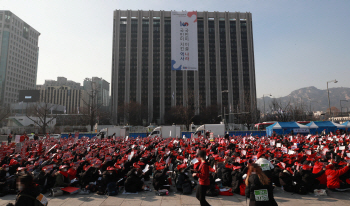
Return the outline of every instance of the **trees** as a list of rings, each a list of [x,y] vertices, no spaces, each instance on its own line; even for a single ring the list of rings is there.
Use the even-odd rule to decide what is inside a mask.
[[[125,124],[134,125],[142,125],[144,119],[147,119],[147,110],[146,106],[142,105],[139,103],[132,101],[128,103],[126,103],[125,104],[118,107],[118,117],[121,123],[123,118],[125,120],[123,121]]]
[[[233,113],[236,117],[237,121],[233,121],[237,124],[241,124],[250,129],[254,126],[254,124],[260,121],[260,112],[261,111],[257,110],[256,103],[256,99],[251,100],[251,96],[249,91],[244,91],[243,105],[241,105],[240,100],[237,106],[237,109],[235,113]]]
[[[35,125],[37,125],[42,131],[42,133],[46,134],[46,130],[50,123],[54,121],[57,117],[57,114],[53,114],[53,110],[57,110],[57,106],[53,104],[49,103],[37,102],[26,108],[26,117],[33,121]]]
[[[10,115],[11,111],[9,105],[8,107],[2,106],[0,106],[0,125],[2,125],[2,121],[4,120]]]
[[[216,104],[215,105],[211,105],[207,107],[204,107],[202,108],[199,116],[200,116],[201,124],[215,124],[220,123],[221,119],[221,117],[218,117],[219,111],[220,111],[220,107]]]
[[[100,92],[101,92],[97,82],[87,78],[86,80],[85,78],[86,84],[86,86],[84,81],[84,84],[85,90],[83,93],[83,99],[82,97],[83,104],[83,108],[80,109],[81,114],[83,114],[84,119],[88,121],[88,125],[90,125],[90,131],[92,131],[95,124],[101,121],[101,122],[109,122],[110,120],[110,113],[104,109],[103,108],[103,103],[99,101],[98,96],[99,98]],[[103,117],[103,121],[102,120]]]
[[[292,102],[291,98],[288,101],[284,102],[275,98],[273,98],[269,106],[270,109],[270,113],[266,114],[266,116],[264,116],[263,121],[279,121],[283,122],[294,121],[300,121],[311,120],[306,113],[304,109],[307,106],[301,102]]]
[[[164,120],[166,124],[174,124],[172,123],[179,124],[184,124],[186,127],[188,131],[189,127],[189,126],[193,121],[198,119],[198,115],[196,115],[196,111],[199,110],[200,101],[198,103],[194,95],[194,91],[189,89],[187,98],[183,98],[183,103],[182,105],[178,105],[171,107],[169,111],[166,111],[164,116]]]

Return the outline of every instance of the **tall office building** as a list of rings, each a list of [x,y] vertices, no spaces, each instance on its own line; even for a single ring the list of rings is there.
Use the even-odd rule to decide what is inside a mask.
[[[40,33],[33,28],[10,11],[4,10],[0,10],[0,84],[0,105],[7,106],[11,103],[14,103],[18,98],[19,90],[35,89],[36,84],[39,51],[38,42]]]
[[[256,112],[256,89],[253,42],[252,25],[252,18],[251,13],[228,12],[196,12],[198,53],[198,71],[178,71],[172,70],[171,61],[171,27],[171,11],[148,11],[114,10],[113,36],[112,73],[112,112],[115,123],[123,123],[123,117],[118,110],[126,103],[137,102],[147,108],[148,116],[147,122],[164,123],[164,115],[174,106],[179,105],[186,106],[190,98],[194,99],[197,115],[202,109],[214,104],[226,109],[225,113]],[[218,115],[222,113],[220,109]]]

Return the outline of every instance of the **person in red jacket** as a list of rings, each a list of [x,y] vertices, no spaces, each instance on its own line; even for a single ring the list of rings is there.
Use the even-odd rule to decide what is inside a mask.
[[[318,161],[316,161],[314,165],[312,173],[315,174],[316,174],[322,171],[323,169],[323,164],[322,164]],[[320,181],[320,185],[327,185],[327,177],[325,173],[323,174],[319,177],[315,178]]]
[[[344,191],[348,189],[346,188],[350,188],[350,185],[347,184],[343,182],[339,179],[340,176],[346,173],[349,169],[349,163],[343,168],[335,171],[333,163],[331,160],[331,164],[327,165],[325,173],[327,177],[327,187],[331,189],[335,189],[339,191]]]
[[[196,197],[200,202],[200,205],[203,206],[210,206],[208,202],[206,201],[205,196],[210,184],[209,173],[209,165],[207,161],[206,160],[206,151],[204,150],[200,150],[197,155],[200,160],[201,160],[201,164],[198,169],[197,171],[199,171],[197,173],[193,173],[193,177],[195,177],[195,176],[199,178],[199,185],[197,186]]]

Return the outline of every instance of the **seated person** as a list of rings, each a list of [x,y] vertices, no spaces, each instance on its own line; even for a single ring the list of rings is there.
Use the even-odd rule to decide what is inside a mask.
[[[0,169],[0,197],[4,196],[5,195],[9,192],[8,189],[9,186],[8,181],[10,178],[11,177],[8,171],[9,171],[9,166],[6,164],[4,164]]]
[[[134,168],[133,168],[127,173],[127,177],[124,184],[125,188],[125,191],[131,193],[135,193],[140,191],[149,190],[149,189],[144,183],[141,179],[139,175],[140,175],[137,170],[139,166],[134,164]]]
[[[330,164],[326,166],[326,170],[325,173],[327,176],[327,187],[330,189],[334,189],[340,191],[344,191],[350,188],[350,185],[346,183],[341,181],[339,177],[347,172],[348,172],[350,163],[349,165],[349,162],[344,168],[336,170],[333,164],[333,162],[332,160]]]
[[[59,168],[59,170],[56,174],[56,181],[54,187],[66,187],[70,186],[70,180],[69,175],[67,171],[68,171],[68,166],[66,165],[61,165]]]
[[[243,171],[241,166],[233,166],[233,170],[231,174],[232,178],[232,191],[235,193],[240,194],[240,185],[245,182],[243,180],[243,175],[247,173],[248,167],[244,167]]]
[[[299,181],[298,183],[300,183],[306,187],[309,192],[313,192],[315,188],[316,189],[325,189],[320,186],[320,181],[316,179],[325,173],[325,169],[320,171],[319,173],[315,174],[312,173],[312,166],[307,165],[303,165],[302,169],[297,172],[295,176],[297,176],[297,179],[299,179]],[[301,178],[301,183],[300,180],[300,176]],[[298,177],[299,175],[299,178]]]
[[[99,171],[100,166],[101,165],[97,164],[92,165],[94,166],[86,165],[84,167],[85,172],[81,175],[81,179],[80,181],[83,187],[86,187],[90,182],[94,182],[98,180],[99,176],[100,178]]]
[[[187,170],[189,169],[186,164],[180,164],[182,165],[178,165],[177,168],[178,172],[177,173],[176,185],[177,191],[182,192],[183,190],[183,185],[186,183],[191,183],[189,176],[187,174]]]
[[[156,190],[165,189],[169,190],[170,189],[170,185],[169,185],[167,172],[168,170],[168,165],[164,166],[166,167],[162,166],[156,167],[156,170],[153,176],[153,185],[155,189]],[[166,185],[168,186],[165,186]]]
[[[117,182],[117,176],[115,170],[115,168],[110,166],[110,168],[109,166],[105,172],[103,172],[102,176],[101,185],[105,187],[107,187],[108,184],[112,182]]]
[[[291,172],[287,170],[282,170],[284,171],[280,172],[279,176],[279,180],[281,187],[283,187],[284,190],[288,192],[294,192],[293,183],[293,177]]]

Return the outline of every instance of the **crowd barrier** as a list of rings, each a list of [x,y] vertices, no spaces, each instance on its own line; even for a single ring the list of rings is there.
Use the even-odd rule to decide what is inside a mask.
[[[147,137],[147,133],[129,133],[129,137],[132,138],[142,137],[141,138]]]
[[[260,136],[258,137],[266,136],[266,131],[229,131],[229,135],[232,136],[251,136],[249,135],[256,136]],[[147,137],[147,133],[129,133],[129,137],[132,138],[142,137],[141,138]],[[87,137],[92,138],[98,134],[96,133],[79,133],[79,139],[83,137],[83,136]],[[181,135],[181,139],[184,135],[187,138],[191,138],[191,135],[195,132],[182,132]],[[62,133],[61,136],[61,138],[68,138],[69,133]],[[74,137],[74,133],[71,133],[73,137]]]
[[[79,137],[78,138],[80,139],[85,136],[86,137],[92,138],[96,136],[98,134],[96,133],[79,133]],[[70,133],[62,133],[61,136],[61,138],[68,138],[69,134]],[[75,133],[71,133],[72,137],[74,137]]]
[[[229,131],[229,135],[231,136],[235,135],[233,136],[257,136],[259,137],[266,136],[266,131],[260,131],[252,130],[250,131]]]

